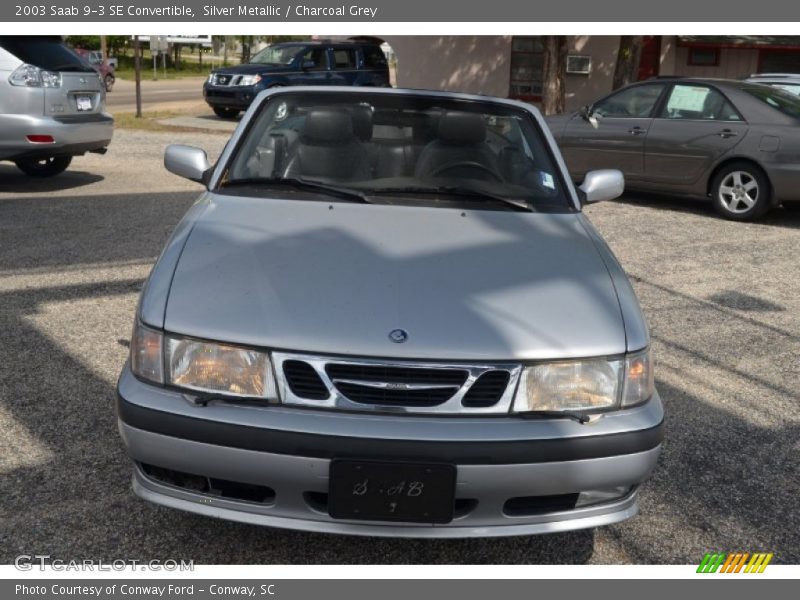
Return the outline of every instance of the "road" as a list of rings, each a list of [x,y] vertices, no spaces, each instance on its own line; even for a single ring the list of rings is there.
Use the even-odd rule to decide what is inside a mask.
[[[697,564],[707,551],[775,552],[775,563],[800,563],[800,430],[798,377],[800,370],[800,279],[796,276],[800,215],[777,210],[760,223],[733,223],[717,218],[708,202],[640,196],[594,205],[586,210],[628,271],[651,325],[658,386],[667,411],[665,450],[652,480],[642,488],[640,515],[629,521],[597,530],[493,540],[394,540],[301,533],[221,521],[154,506],[134,497],[130,490],[131,467],[115,428],[115,381],[124,362],[139,290],[171,230],[202,188],[163,171],[163,148],[172,142],[206,146],[213,161],[227,138],[222,135],[120,131],[105,156],[89,155],[76,159],[70,172],[50,180],[27,179],[7,163],[0,164],[0,345],[0,563],[11,563],[17,554],[48,554],[57,559],[192,559],[199,564],[396,563],[642,563]]]
[[[202,101],[202,86],[204,79],[195,77],[178,79],[153,81],[143,72],[142,89],[142,99],[143,107],[148,110],[159,110],[172,103],[191,101]],[[136,109],[135,86],[134,81],[118,79],[112,91],[107,94],[107,107],[110,112],[132,112]]]

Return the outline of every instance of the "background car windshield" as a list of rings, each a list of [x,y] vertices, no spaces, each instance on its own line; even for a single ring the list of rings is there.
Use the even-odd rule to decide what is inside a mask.
[[[500,103],[467,101],[431,96],[364,93],[281,93],[265,103],[228,165],[222,185],[246,182],[275,183],[276,179],[298,179],[356,190],[365,194],[392,195],[392,203],[452,203],[460,193],[464,202],[480,202],[497,207],[497,197],[521,202],[523,206],[570,209],[561,178],[540,128],[526,110]]]
[[[302,48],[301,46],[293,45],[287,46],[268,46],[256,54],[249,62],[259,64],[288,65],[292,62]]]
[[[94,72],[93,68],[81,57],[71,49],[66,46],[57,38],[49,38],[0,36],[0,46],[24,62],[45,70],[54,71],[73,71]]]
[[[747,93],[775,109],[791,117],[800,118],[800,97],[779,88],[760,85],[748,85],[741,88]]]

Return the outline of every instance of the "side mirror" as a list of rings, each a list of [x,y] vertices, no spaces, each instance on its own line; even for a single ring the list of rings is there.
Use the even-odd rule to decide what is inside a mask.
[[[582,205],[618,198],[624,192],[624,177],[621,171],[614,169],[599,170],[591,171],[587,173],[583,182],[578,188],[582,194]]]
[[[199,148],[191,146],[176,144],[171,144],[166,149],[164,159],[164,165],[167,170],[177,175],[199,183],[205,183],[206,174],[211,168],[206,152]]]
[[[302,64],[302,68],[303,70],[307,70],[314,69],[316,66],[316,62],[313,60],[304,60]]]
[[[590,105],[586,105],[579,110],[579,115],[596,130],[600,126],[596,116],[594,116],[594,108]]]

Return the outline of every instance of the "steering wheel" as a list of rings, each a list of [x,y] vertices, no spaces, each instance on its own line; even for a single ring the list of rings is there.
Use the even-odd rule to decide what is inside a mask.
[[[475,161],[462,161],[460,162],[452,163],[440,166],[431,173],[432,176],[440,176],[442,173],[461,167],[473,168],[491,176],[496,182],[503,182],[503,178],[499,174],[495,173],[492,169],[485,165]]]

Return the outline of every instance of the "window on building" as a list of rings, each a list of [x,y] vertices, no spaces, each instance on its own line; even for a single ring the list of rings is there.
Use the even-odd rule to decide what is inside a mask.
[[[690,66],[719,66],[720,58],[719,48],[712,48],[690,47],[688,50],[688,59],[687,64]]]
[[[540,100],[542,92],[542,80],[544,48],[541,36],[512,37],[510,88],[510,97],[525,100]]]

